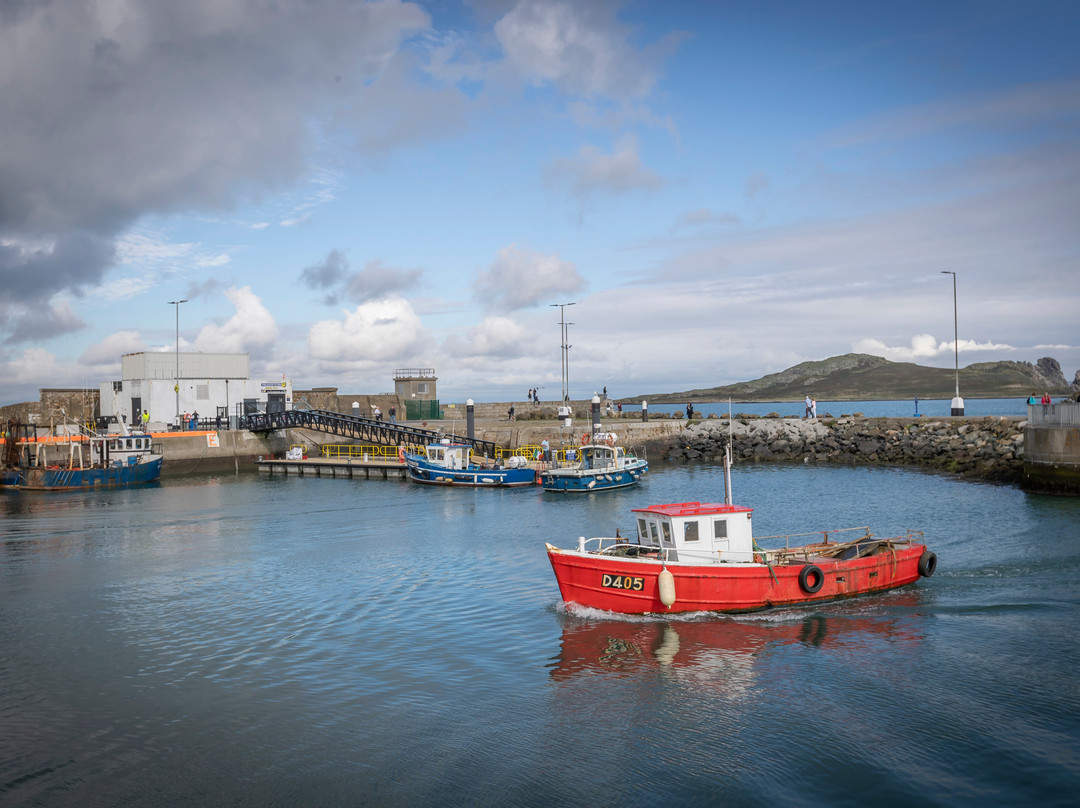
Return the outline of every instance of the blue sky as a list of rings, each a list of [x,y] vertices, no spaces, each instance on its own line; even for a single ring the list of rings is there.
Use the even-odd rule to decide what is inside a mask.
[[[0,404],[36,399],[38,387],[94,386],[117,377],[122,353],[175,349],[178,298],[181,350],[250,352],[254,376],[288,375],[296,387],[333,386],[350,393],[389,391],[395,367],[434,367],[444,401],[521,399],[535,385],[547,399],[561,395],[559,304],[569,302],[570,394],[583,398],[604,387],[618,397],[751,380],[798,363],[855,351],[944,368],[954,363],[952,276],[957,272],[960,363],[1056,357],[1070,382],[1080,368],[1078,249],[1080,245],[1080,4],[1065,2],[808,3],[802,2],[346,2],[43,0],[0,7]]]

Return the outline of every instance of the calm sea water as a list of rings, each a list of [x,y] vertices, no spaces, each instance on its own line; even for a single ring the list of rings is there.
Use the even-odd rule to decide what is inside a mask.
[[[836,402],[824,400],[817,401],[817,417],[832,416],[837,417],[859,413],[867,417],[914,417],[916,413],[916,404],[913,398],[905,400],[857,401]],[[1026,399],[965,399],[965,417],[994,416],[1027,416]],[[805,413],[804,401],[789,402],[731,402],[731,412],[762,416],[775,412],[783,416],[802,417]],[[951,415],[951,399],[920,399],[917,405],[918,417],[942,417]],[[694,403],[695,412],[703,416],[715,414],[719,417],[726,417],[729,411],[728,402]],[[684,404],[649,404],[650,413],[673,412],[683,409]],[[623,405],[624,412],[641,412],[639,405]]]
[[[734,469],[735,501],[754,507],[758,535],[869,524],[879,535],[920,528],[939,557],[938,574],[902,591],[833,604],[735,618],[629,619],[565,612],[542,546],[545,540],[569,547],[578,536],[633,530],[628,508],[656,502],[722,498],[722,475],[716,466],[658,466],[638,489],[574,498],[529,491],[432,490],[402,482],[257,476],[176,477],[152,488],[91,494],[0,497],[0,803],[5,806],[230,805],[754,806],[1073,805],[1080,785],[1080,500],[1027,495],[1015,489],[896,469],[762,465]]]

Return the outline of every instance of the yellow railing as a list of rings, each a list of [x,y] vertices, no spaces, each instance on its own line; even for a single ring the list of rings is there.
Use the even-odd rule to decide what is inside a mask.
[[[353,459],[365,459],[380,461],[399,461],[399,445],[359,445],[335,444],[322,446],[322,456],[326,458]],[[416,445],[405,445],[404,449],[406,453],[423,454],[423,447]]]

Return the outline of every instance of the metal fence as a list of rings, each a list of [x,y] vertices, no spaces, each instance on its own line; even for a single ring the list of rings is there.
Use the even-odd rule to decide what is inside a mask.
[[[1080,426],[1080,402],[1059,402],[1047,405],[1037,404],[1028,406],[1028,420],[1031,425],[1036,427],[1065,426]]]

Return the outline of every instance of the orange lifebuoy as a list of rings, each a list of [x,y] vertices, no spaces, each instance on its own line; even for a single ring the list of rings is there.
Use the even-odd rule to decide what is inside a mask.
[[[399,446],[398,453],[398,459],[400,463],[405,463],[405,450],[403,446]]]
[[[608,436],[607,442],[609,446],[614,447],[616,442],[616,437],[615,433],[609,433]]]
[[[588,433],[584,433],[581,440],[581,445],[586,445],[589,441],[589,437]]]

